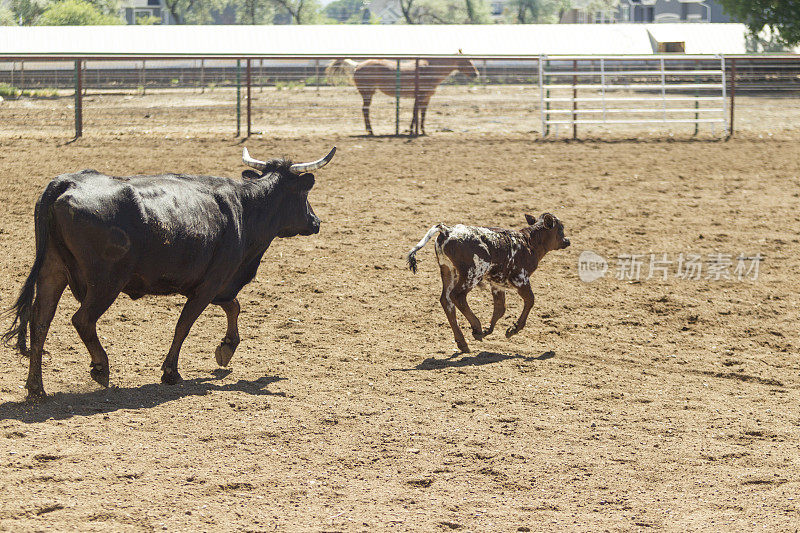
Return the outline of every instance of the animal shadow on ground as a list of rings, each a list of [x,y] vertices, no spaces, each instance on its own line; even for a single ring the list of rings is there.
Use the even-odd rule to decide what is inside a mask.
[[[459,352],[446,359],[438,359],[434,357],[429,357],[413,368],[399,369],[392,369],[396,371],[429,370],[436,370],[444,368],[448,368],[474,366],[479,366],[501,362],[507,360],[521,360],[525,362],[531,362],[545,360],[555,357],[555,352],[551,351],[547,351],[538,356],[525,356],[518,354],[504,354],[492,352],[482,351],[476,355],[456,358]]]
[[[50,419],[61,420],[79,416],[91,416],[100,413],[107,413],[122,409],[148,409],[175,400],[190,396],[202,396],[214,391],[238,391],[253,395],[264,395],[285,396],[285,393],[266,390],[266,386],[286,378],[271,376],[264,376],[253,381],[243,380],[221,385],[214,382],[226,377],[232,371],[224,369],[216,369],[211,377],[190,379],[173,386],[154,383],[136,387],[113,387],[85,393],[54,393],[40,402],[7,402],[0,405],[0,420],[13,419],[26,423],[39,423]]]

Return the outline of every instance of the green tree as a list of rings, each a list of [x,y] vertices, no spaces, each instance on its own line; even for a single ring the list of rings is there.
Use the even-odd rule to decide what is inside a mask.
[[[485,0],[400,0],[400,8],[406,23],[411,24],[482,24],[491,23],[489,3]]]
[[[11,10],[17,23],[21,25],[33,25],[37,17],[39,17],[47,8],[49,4],[47,0],[12,0],[11,5]]]
[[[271,0],[279,13],[287,13],[292,24],[317,24],[327,22],[325,17],[320,10],[320,3],[316,0]]]
[[[363,13],[365,8],[365,4],[364,0],[335,0],[322,8],[322,13],[327,17],[336,21],[341,22],[360,23],[363,19]]]
[[[276,13],[275,7],[270,0],[233,0],[230,4],[236,14],[236,22],[239,24],[246,24],[250,25],[261,24],[272,24]]]
[[[35,24],[42,26],[72,26],[95,25],[114,25],[123,24],[123,22],[119,17],[103,13],[94,5],[82,0],[62,0],[51,5],[36,19]]]
[[[212,22],[212,11],[218,10],[219,4],[206,0],[164,0],[164,4],[176,24],[208,24]]]
[[[767,29],[771,36],[781,44],[788,46],[793,46],[800,43],[800,0],[719,0],[725,11],[734,18],[745,23],[753,36],[759,35],[763,30]]]
[[[4,6],[0,6],[0,26],[12,26],[17,24],[14,14],[10,9]]]
[[[539,23],[557,23],[563,11],[571,6],[569,0],[512,0],[507,3],[504,19],[508,22],[522,24]]]

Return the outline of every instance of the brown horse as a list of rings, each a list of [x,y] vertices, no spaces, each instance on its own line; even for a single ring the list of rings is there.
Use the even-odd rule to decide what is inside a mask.
[[[330,77],[344,73],[349,76],[362,96],[363,102],[362,108],[366,129],[369,135],[373,135],[369,114],[369,109],[373,95],[377,89],[390,96],[395,96],[399,92],[399,97],[414,98],[416,93],[413,117],[410,128],[410,135],[419,130],[425,135],[424,125],[425,116],[429,101],[439,85],[454,71],[460,72],[472,79],[478,77],[478,71],[470,59],[455,57],[453,58],[442,58],[420,59],[416,70],[416,61],[404,61],[400,63],[399,84],[397,77],[397,61],[373,59],[358,63],[350,59],[339,59],[332,62],[326,69],[326,74]]]

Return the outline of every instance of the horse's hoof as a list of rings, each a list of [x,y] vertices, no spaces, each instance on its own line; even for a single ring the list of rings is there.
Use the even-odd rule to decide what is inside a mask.
[[[101,365],[93,366],[90,372],[90,377],[96,382],[107,389],[109,386],[110,371],[106,366],[105,368]]]
[[[183,381],[181,377],[177,371],[169,371],[165,370],[161,378],[161,383],[169,385],[174,385]]]
[[[216,349],[215,354],[215,358],[218,365],[223,367],[227,367],[235,351],[235,347],[233,345],[222,342]]]

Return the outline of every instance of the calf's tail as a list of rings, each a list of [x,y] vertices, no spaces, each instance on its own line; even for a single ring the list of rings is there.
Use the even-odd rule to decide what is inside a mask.
[[[440,223],[433,226],[419,242],[407,255],[407,262],[410,269],[415,274],[417,270],[417,261],[415,256],[418,250],[425,246],[430,239],[437,233],[446,231],[448,229],[445,225]]]
[[[35,221],[35,231],[36,253],[34,262],[17,299],[10,309],[6,310],[1,317],[6,318],[13,317],[13,321],[9,328],[2,335],[2,343],[10,347],[16,338],[15,345],[22,355],[27,355],[27,332],[30,321],[37,280],[44,261],[49,234],[49,221],[52,205],[65,188],[54,182],[49,185],[36,204],[34,217]]]

